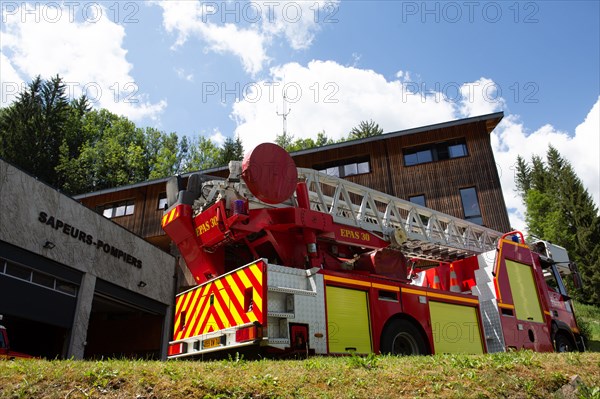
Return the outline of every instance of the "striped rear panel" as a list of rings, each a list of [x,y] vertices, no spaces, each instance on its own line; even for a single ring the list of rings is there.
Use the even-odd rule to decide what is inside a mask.
[[[266,311],[263,307],[264,292],[266,287],[266,266],[264,262],[258,261],[214,280],[210,281],[191,290],[177,296],[173,340],[175,341],[235,326],[257,321],[263,325],[266,318]]]

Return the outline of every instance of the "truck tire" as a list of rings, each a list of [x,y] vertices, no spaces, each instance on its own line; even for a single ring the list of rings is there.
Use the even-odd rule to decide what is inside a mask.
[[[577,347],[567,333],[559,330],[555,333],[554,340],[554,348],[556,352],[569,352],[576,351]]]
[[[381,352],[385,354],[404,355],[424,355],[428,354],[427,346],[422,334],[414,324],[407,320],[396,319],[391,321],[384,329],[381,340]]]

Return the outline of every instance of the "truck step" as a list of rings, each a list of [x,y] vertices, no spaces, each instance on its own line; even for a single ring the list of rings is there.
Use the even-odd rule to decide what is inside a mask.
[[[290,343],[289,339],[273,338],[269,338],[268,341],[270,345],[283,345],[287,347],[291,344]]]
[[[311,296],[315,296],[318,294],[314,291],[306,290],[292,288],[282,287],[277,287],[269,286],[267,291],[274,292],[278,292],[290,294],[301,295]]]
[[[282,312],[268,312],[268,317],[281,318],[291,318],[291,319],[295,318],[295,314],[294,313]]]

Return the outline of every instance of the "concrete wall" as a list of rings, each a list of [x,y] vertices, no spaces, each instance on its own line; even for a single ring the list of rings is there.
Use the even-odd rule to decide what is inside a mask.
[[[99,278],[167,305],[172,306],[174,288],[175,258],[118,225],[0,159],[0,240],[6,242],[86,273],[80,289],[75,319],[77,324],[73,330],[72,342],[83,339],[88,327],[83,325],[89,317],[95,279]],[[54,248],[43,247],[49,241]],[[170,308],[166,315],[170,318]]]

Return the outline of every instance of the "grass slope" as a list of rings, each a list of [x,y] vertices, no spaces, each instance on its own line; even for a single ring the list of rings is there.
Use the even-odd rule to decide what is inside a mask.
[[[574,304],[575,312],[579,326],[588,336],[588,350],[598,352],[600,352],[600,307],[575,302]]]
[[[369,356],[365,357],[315,357],[303,360],[269,361],[246,361],[242,359],[215,362],[115,360],[97,361],[24,360],[0,363],[0,398],[277,398],[383,398],[406,397],[463,398],[547,398],[577,374],[583,380],[582,397],[600,398],[600,353],[541,354],[524,351],[489,355],[445,355],[410,357]]]

